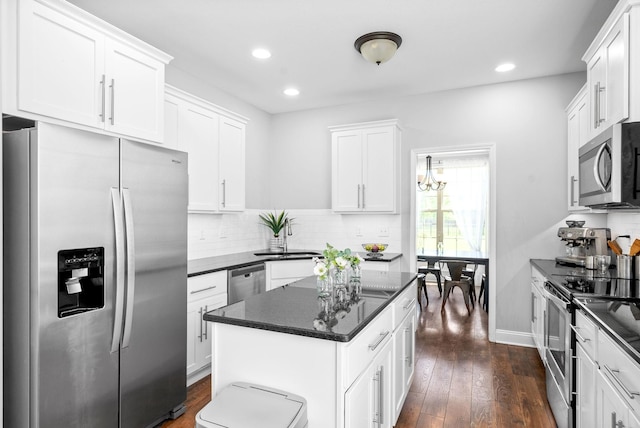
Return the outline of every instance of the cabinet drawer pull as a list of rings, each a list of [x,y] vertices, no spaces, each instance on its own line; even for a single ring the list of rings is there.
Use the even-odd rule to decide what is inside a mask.
[[[372,351],[374,351],[380,344],[389,334],[391,332],[387,331],[386,332],[380,333],[375,343],[369,345],[368,348]]]
[[[413,298],[407,305],[403,306],[403,310],[407,310],[411,308],[414,304],[416,300],[416,298]]]
[[[605,369],[613,379],[620,387],[623,391],[628,397],[630,399],[634,399],[634,396],[639,395],[640,395],[640,393],[636,392],[631,392],[622,382],[618,377],[616,374],[620,372],[617,370],[612,369],[605,364],[603,364],[603,365]]]
[[[213,285],[215,286],[208,287],[200,290],[191,291],[190,294],[195,294],[209,290],[217,288],[217,285]]]
[[[572,325],[571,328],[574,332],[577,339],[582,342],[585,343],[591,340],[592,339],[586,338],[585,338],[578,333],[578,330],[581,328]]]

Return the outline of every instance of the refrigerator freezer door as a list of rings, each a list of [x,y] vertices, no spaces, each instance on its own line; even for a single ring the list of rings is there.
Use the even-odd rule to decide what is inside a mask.
[[[128,285],[121,356],[121,423],[123,428],[145,427],[161,419],[186,400],[186,334],[187,228],[187,157],[185,153],[130,141],[122,140],[122,183],[126,216],[126,234],[135,234],[128,242],[127,256],[134,258],[135,272],[128,271]]]
[[[118,424],[118,353],[110,353],[113,328],[114,232],[110,188],[119,185],[118,160],[119,156],[117,139],[40,123],[37,129],[26,132],[23,141],[13,141],[10,135],[5,136],[5,193],[5,247],[12,250],[5,260],[5,296],[9,297],[5,313],[5,330],[28,339],[27,347],[13,350],[5,356],[5,373],[19,373],[20,379],[5,379],[5,387],[14,403],[5,402],[5,421],[19,421],[14,426],[45,426],[73,428],[89,427],[112,428]],[[104,247],[104,308],[59,318],[58,309],[58,250]],[[23,425],[24,404],[28,403],[31,422]],[[16,191],[30,196],[21,200],[11,197]],[[13,256],[21,258],[28,257],[29,265],[20,260],[10,261]],[[24,154],[23,163],[15,162],[19,152]],[[6,338],[11,343],[19,347],[20,341]],[[14,304],[20,311],[11,313]]]

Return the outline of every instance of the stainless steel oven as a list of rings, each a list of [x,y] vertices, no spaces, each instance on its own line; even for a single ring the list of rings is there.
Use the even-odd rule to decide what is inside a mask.
[[[573,426],[572,396],[571,392],[572,386],[571,331],[572,313],[570,297],[565,295],[549,282],[544,283],[546,302],[544,337],[546,364],[546,384],[548,400],[559,428],[568,428]]]

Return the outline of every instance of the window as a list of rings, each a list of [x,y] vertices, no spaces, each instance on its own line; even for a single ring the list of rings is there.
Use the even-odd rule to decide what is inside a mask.
[[[432,162],[435,177],[448,183],[443,191],[417,191],[416,198],[416,250],[417,254],[448,254],[454,256],[475,256],[487,253],[487,232],[486,224],[488,205],[489,179],[488,159],[486,155],[442,155]],[[416,176],[423,175],[426,167],[424,155],[418,158]]]

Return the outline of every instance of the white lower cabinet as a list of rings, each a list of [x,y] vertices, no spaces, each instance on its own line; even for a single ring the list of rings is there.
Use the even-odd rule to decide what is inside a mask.
[[[416,319],[414,310],[404,318],[404,320],[395,331],[393,341],[394,363],[393,405],[393,421],[396,422],[399,416],[413,379],[415,363],[415,327]],[[413,308],[415,308],[415,302],[413,302]]]
[[[387,341],[369,366],[345,393],[345,428],[389,428],[393,426],[392,418],[391,393],[392,369],[392,350],[391,341]]]
[[[200,275],[188,278],[187,326],[187,385],[191,384],[210,373],[211,355],[211,335],[209,323],[202,319],[203,315],[207,312],[227,305],[227,270],[208,274]]]
[[[597,377],[596,387],[597,389],[597,413],[598,417],[595,426],[602,428],[606,427],[617,428],[624,428],[629,427],[629,411],[626,403],[603,373],[601,371]]]
[[[582,346],[578,344],[576,355],[576,427],[587,428],[597,428],[596,419],[596,387],[597,367],[593,360],[589,357]]]
[[[288,284],[309,276],[312,276],[315,263],[312,259],[304,259],[300,260],[292,260],[268,262],[265,263],[266,291]]]

